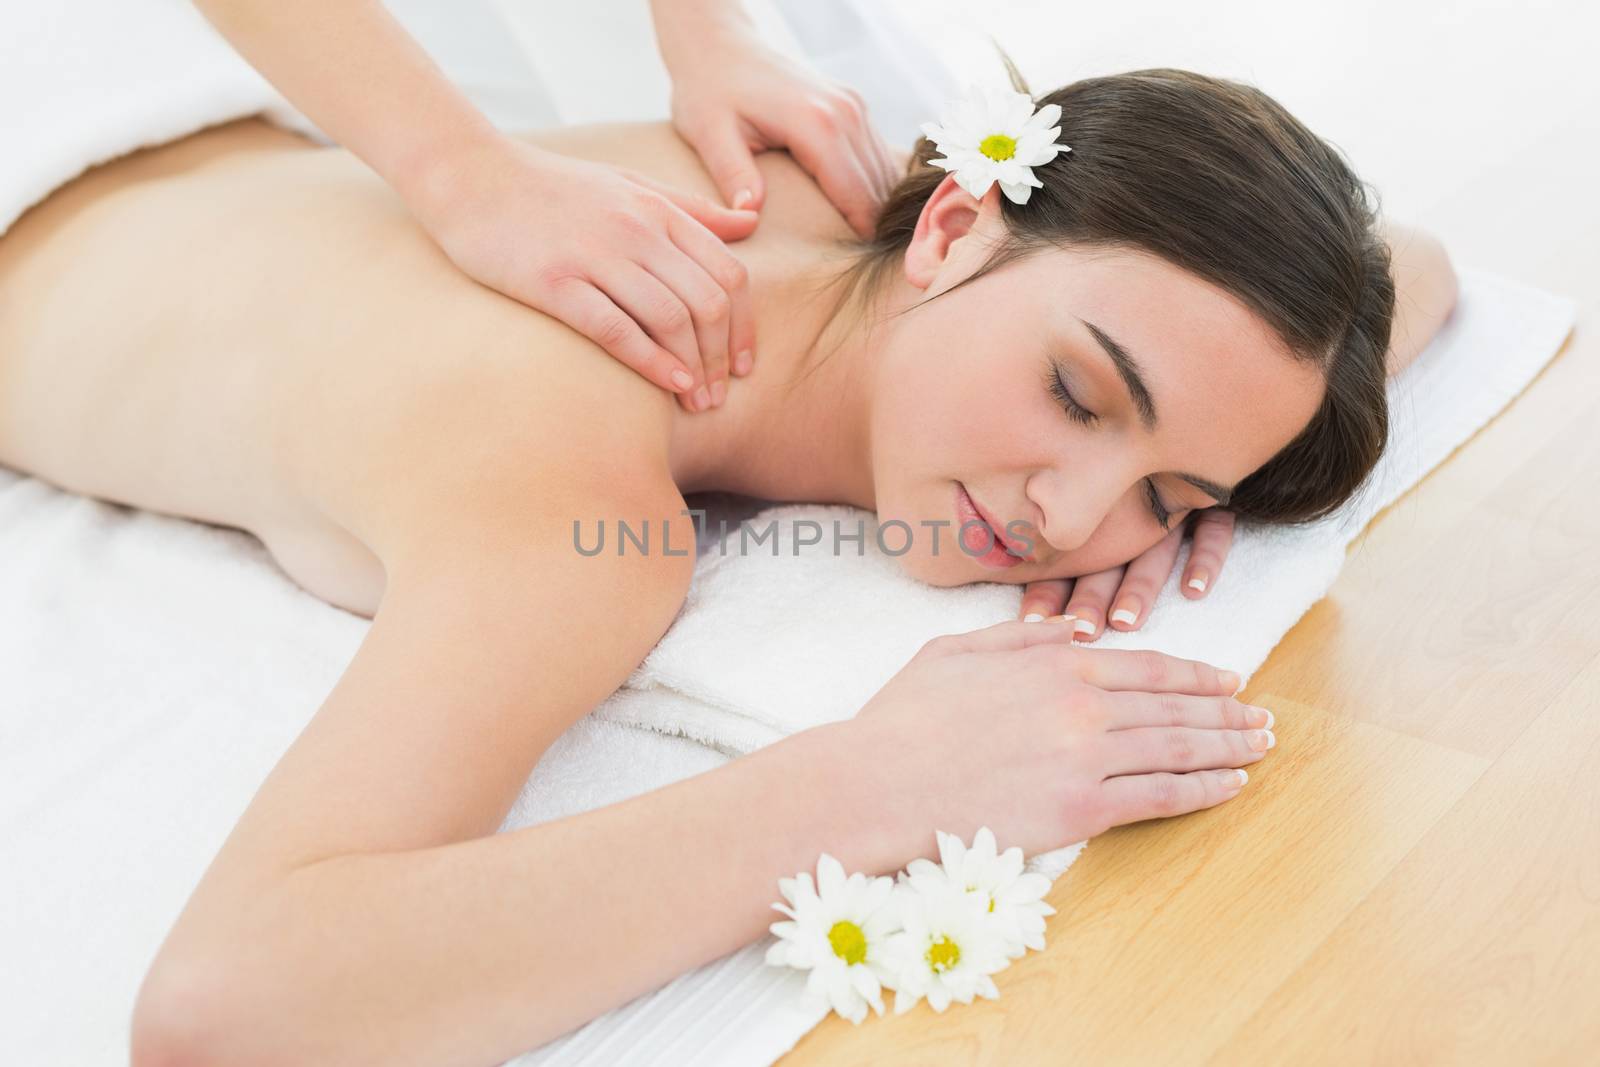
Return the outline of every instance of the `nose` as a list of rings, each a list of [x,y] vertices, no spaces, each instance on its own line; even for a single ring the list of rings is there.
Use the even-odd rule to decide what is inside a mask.
[[[1040,513],[1035,520],[1037,537],[1057,553],[1065,554],[1082,548],[1091,538],[1126,491],[1126,483],[1120,473],[1102,468],[1098,470],[1076,467],[1070,472],[1056,466],[1038,472],[1028,480],[1026,493]]]

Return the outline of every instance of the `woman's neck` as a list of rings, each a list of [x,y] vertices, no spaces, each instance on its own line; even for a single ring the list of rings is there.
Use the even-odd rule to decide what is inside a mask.
[[[671,472],[681,493],[722,490],[770,500],[843,503],[875,511],[870,432],[873,367],[868,337],[852,299],[835,309],[837,290],[823,287],[842,272],[847,261],[810,242],[795,242],[786,254],[770,247],[744,256],[757,320],[754,371],[746,378],[731,378],[723,406],[692,414],[675,405],[670,447]]]

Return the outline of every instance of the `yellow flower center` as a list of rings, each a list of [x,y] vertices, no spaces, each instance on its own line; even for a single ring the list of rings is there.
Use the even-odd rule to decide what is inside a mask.
[[[853,922],[842,920],[832,926],[828,935],[829,942],[835,954],[850,965],[858,964],[864,961],[867,950],[867,941],[861,928]]]
[[[957,965],[961,955],[959,946],[946,936],[942,935],[939,939],[930,946],[926,957],[932,970],[936,972],[942,973]]]
[[[981,141],[979,145],[979,151],[987,157],[997,162],[1009,160],[1014,156],[1016,148],[1016,141],[1012,138],[1003,134],[992,134]]]
[[[995,911],[995,899],[991,896],[989,901],[989,905],[987,910],[991,913]]]

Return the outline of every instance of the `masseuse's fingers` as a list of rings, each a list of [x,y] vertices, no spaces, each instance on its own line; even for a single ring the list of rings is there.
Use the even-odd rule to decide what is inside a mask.
[[[882,201],[867,164],[859,156],[852,143],[839,137],[836,126],[819,116],[799,125],[790,135],[787,147],[793,157],[817,182],[824,193],[860,237],[872,235]]]
[[[759,211],[764,203],[764,183],[750,146],[739,126],[739,121],[734,113],[728,111],[721,120],[692,126],[684,135],[698,155],[725,202],[732,207]]]
[[[1107,619],[1111,598],[1121,583],[1126,566],[1118,565],[1107,570],[1077,577],[1066,609],[1067,613],[1077,616],[1077,629],[1083,641],[1095,641],[1103,631]]]
[[[610,299],[646,331],[656,344],[672,354],[694,379],[696,388],[680,393],[680,402],[687,410],[696,411],[708,406],[708,396],[703,394],[701,356],[692,314],[680,296],[643,266],[623,260],[604,261],[595,272],[595,281]]]
[[[683,191],[632,170],[621,169],[620,173],[636,183],[657,192],[724,241],[737,241],[749,237],[757,227],[759,220],[754,204],[746,204],[738,208],[725,207],[705,197]]]
[[[708,367],[708,380],[724,385],[729,364],[743,368],[742,373],[748,373],[753,359],[755,341],[755,320],[747,267],[724,245],[688,217],[669,219],[668,232],[674,244],[699,265],[726,297],[725,303],[714,305],[709,301],[697,311],[697,321],[717,322],[716,313],[724,313],[720,320],[723,340],[719,350],[722,358],[718,367]]]
[[[1161,540],[1127,564],[1125,573],[1114,599],[1109,624],[1122,631],[1136,630],[1147,616],[1147,612],[1171,573],[1184,536],[1185,524],[1180,522]]]
[[[1027,622],[1034,616],[1033,621],[1041,621],[1052,616],[1061,614],[1068,597],[1072,579],[1036,580],[1025,585],[1018,616]]]
[[[552,288],[548,311],[657,385],[680,396],[680,403],[693,383],[692,373],[673,355],[650,338],[632,317],[609,296],[587,280],[573,277]]]
[[[1236,523],[1236,513],[1224,508],[1214,507],[1197,512],[1194,518],[1191,551],[1180,587],[1184,595],[1193,599],[1203,596],[1214,586],[1230,549]]]
[[[694,260],[686,256],[673,244],[669,253],[661,249],[640,264],[675,294],[689,311],[693,336],[697,339],[704,381],[712,408],[719,405],[725,395],[729,355],[729,323],[731,299]]]

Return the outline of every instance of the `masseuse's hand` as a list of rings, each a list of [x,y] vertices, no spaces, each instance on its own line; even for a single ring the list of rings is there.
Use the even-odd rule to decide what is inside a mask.
[[[1138,630],[1144,623],[1177,558],[1185,529],[1193,526],[1193,545],[1179,588],[1191,600],[1201,599],[1214,587],[1230,549],[1235,525],[1235,513],[1221,507],[1196,511],[1187,523],[1176,526],[1164,539],[1127,564],[1077,578],[1034,582],[1025,586],[1020,615],[1038,614],[1047,618],[1066,612],[1084,623],[1083,641],[1097,640],[1107,624],[1123,632]],[[1133,616],[1112,617],[1123,610]]]
[[[882,204],[897,179],[896,167],[883,140],[871,126],[863,99],[854,89],[824,79],[764,45],[756,32],[742,24],[725,22],[713,27],[702,26],[691,36],[664,22],[658,28],[662,54],[672,78],[672,118],[677,131],[697,152],[728,205],[763,208],[765,187],[753,155],[765,149],[787,149],[859,235],[871,235]]]
[[[886,823],[944,830],[965,838],[986,824],[1004,846],[1019,845],[1027,855],[1081,841],[1113,826],[1215,806],[1239,793],[1238,778],[1230,769],[1260,761],[1268,747],[1268,713],[1232,698],[1239,682],[1208,664],[1151,651],[1092,648],[1073,644],[1071,623],[1014,621],[931,640],[844,726],[850,751],[872,767],[887,800],[879,813]]]
[[[495,136],[454,154],[436,175],[406,191],[414,213],[455,264],[478,281],[566,323],[654,383],[676,394],[686,410],[698,411],[722,402],[731,357],[754,350],[754,323],[745,269],[722,242],[749,236],[758,221],[754,212],[731,210],[704,198],[671,189],[639,174],[550,153],[509,137]]]

